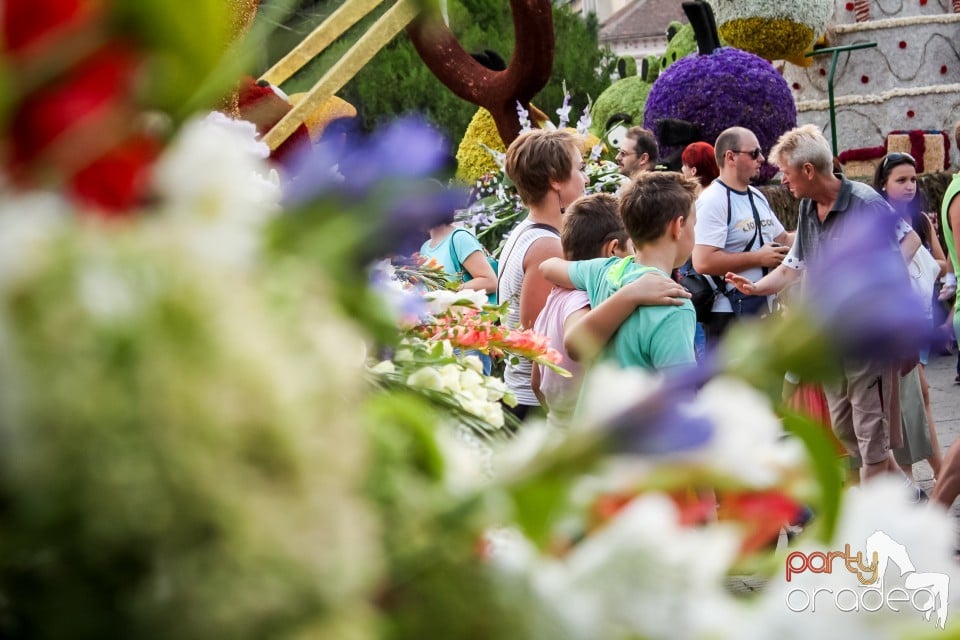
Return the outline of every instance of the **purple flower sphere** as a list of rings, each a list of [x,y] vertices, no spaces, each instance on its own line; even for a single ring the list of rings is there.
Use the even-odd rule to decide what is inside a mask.
[[[650,91],[644,114],[644,126],[656,133],[658,121],[667,118],[683,119],[698,125],[705,140],[712,144],[721,131],[733,126],[743,126],[754,132],[766,155],[782,133],[797,126],[796,107],[790,88],[778,71],[767,60],[735,48],[723,47],[708,55],[694,54],[680,59],[661,73]],[[761,168],[761,181],[768,181],[778,170],[765,162]],[[660,152],[664,157],[679,149],[661,145]]]

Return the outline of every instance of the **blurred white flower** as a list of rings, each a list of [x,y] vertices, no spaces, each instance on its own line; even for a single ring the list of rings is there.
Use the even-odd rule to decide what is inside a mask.
[[[68,225],[73,219],[67,203],[56,195],[37,192],[17,197],[7,192],[0,208],[0,291],[28,275],[51,254],[51,243]]]
[[[500,444],[494,451],[494,467],[498,475],[510,475],[516,473],[523,473],[534,459],[547,450],[560,444],[565,436],[555,428],[551,427],[543,420],[525,422],[516,436]]]
[[[833,541],[826,545],[805,541],[790,552],[808,557],[815,552],[845,552],[848,544],[852,556],[863,551],[864,562],[872,563],[872,556],[866,553],[867,539],[879,531],[903,549],[903,556],[885,564],[883,584],[861,585],[856,574],[847,569],[843,557],[832,560],[829,572],[815,572],[800,568],[803,563],[800,555],[787,556],[782,562],[780,571],[768,583],[750,623],[737,637],[741,639],[835,637],[886,639],[913,638],[926,634],[933,638],[938,632],[935,611],[928,622],[911,601],[896,600],[904,595],[895,591],[892,604],[899,612],[888,607],[886,597],[894,589],[902,588],[910,575],[945,574],[949,580],[947,631],[958,629],[955,621],[960,605],[960,572],[953,557],[955,530],[953,521],[943,509],[933,504],[919,505],[911,501],[912,493],[902,481],[892,476],[874,479],[860,487],[848,489],[844,495],[844,504]],[[797,569],[786,581],[786,567],[789,560]],[[905,596],[910,597],[913,589],[905,588]],[[821,568],[822,563],[813,559],[812,563]],[[807,603],[811,594],[816,598],[811,604]],[[914,571],[903,565],[912,563]]]
[[[255,127],[250,123],[234,120],[215,112],[204,119],[196,119],[186,124],[158,162],[155,169],[155,185],[163,199],[163,208],[167,217],[164,222],[173,223],[180,241],[190,250],[203,257],[232,265],[246,265],[255,260],[260,250],[262,224],[279,211],[280,189],[265,160],[269,150],[257,140]]]
[[[478,309],[482,309],[487,302],[487,294],[482,291],[478,291],[470,289],[464,289],[459,291],[441,290],[430,291],[423,295],[427,303],[427,312],[436,315],[446,312],[453,306],[472,307]]]
[[[782,481],[785,473],[802,466],[805,460],[803,445],[794,439],[784,439],[782,426],[767,398],[746,383],[736,378],[722,376],[713,379],[700,391],[694,405],[694,410],[706,415],[714,425],[714,434],[707,446],[695,454],[707,464],[755,488],[771,487]]]
[[[142,292],[136,291],[133,284],[125,278],[123,273],[105,264],[89,264],[83,266],[78,276],[78,294],[82,306],[94,319],[108,322],[129,319],[137,310]]]
[[[444,460],[444,484],[454,494],[465,494],[479,489],[488,484],[493,476],[491,461],[492,452],[489,446],[482,441],[468,428],[459,425],[455,428],[440,428],[437,433],[437,443]]]
[[[630,637],[667,638],[723,637],[725,622],[740,619],[740,605],[724,589],[725,574],[738,552],[739,539],[734,530],[720,525],[700,529],[681,526],[675,506],[666,496],[653,494],[633,501],[604,528],[591,534],[561,559],[538,556],[532,546],[516,534],[497,538],[491,554],[495,568],[515,574],[526,573],[533,589],[576,638],[625,638]]]
[[[601,424],[607,422],[661,389],[663,384],[663,378],[638,368],[623,369],[605,364],[598,364],[585,377],[583,393],[581,397],[581,407],[577,409],[583,419],[576,422],[589,425]]]

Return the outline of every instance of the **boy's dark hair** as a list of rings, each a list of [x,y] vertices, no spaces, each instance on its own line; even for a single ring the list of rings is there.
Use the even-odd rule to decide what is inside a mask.
[[[570,261],[587,260],[601,257],[603,246],[612,239],[618,239],[622,247],[627,243],[628,235],[619,214],[617,198],[610,194],[598,193],[579,198],[568,207],[564,217],[561,241],[565,259]]]
[[[655,241],[665,233],[668,225],[677,217],[687,218],[696,199],[698,183],[676,172],[644,172],[636,177],[631,185],[620,195],[620,214],[627,231],[636,247]]]

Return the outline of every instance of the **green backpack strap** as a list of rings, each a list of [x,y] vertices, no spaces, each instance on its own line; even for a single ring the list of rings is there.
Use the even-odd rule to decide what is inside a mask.
[[[451,261],[456,267],[456,276],[461,280],[465,282],[471,280],[472,276],[466,271],[462,263],[457,256],[454,244],[454,238],[456,233],[460,231],[470,233],[467,229],[461,227],[454,230],[450,237],[450,245]],[[498,270],[498,261],[494,257],[490,255],[484,247],[480,244],[480,249],[496,276]]]
[[[466,230],[462,228],[457,228],[450,234],[450,251],[451,261],[454,266],[455,274],[451,275],[456,275],[458,279],[463,280],[464,274],[464,268],[462,262],[460,261],[455,249],[455,245],[454,241],[457,232]]]
[[[474,278],[465,268],[456,253],[454,242],[454,238],[457,232],[461,231],[469,233],[467,229],[461,227],[454,230],[450,236],[450,249],[451,261],[455,265],[456,271],[455,275],[459,281],[466,282]],[[496,276],[498,272],[498,261],[490,255],[481,244],[481,250]],[[496,305],[497,301],[497,291],[488,294],[488,303]]]

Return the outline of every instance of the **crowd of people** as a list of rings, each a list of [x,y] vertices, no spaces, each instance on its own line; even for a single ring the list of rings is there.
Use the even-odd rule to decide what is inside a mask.
[[[507,149],[505,170],[529,213],[505,239],[496,275],[488,267],[476,240],[448,225],[433,230],[424,248],[456,271],[467,271],[473,277],[461,285],[491,292],[506,306],[505,324],[511,328],[533,328],[563,354],[562,366],[574,375],[568,379],[524,361],[505,363],[504,381],[519,403],[509,409],[521,420],[537,413],[559,427],[571,424],[576,413],[582,380],[597,360],[659,372],[692,365],[744,316],[764,317],[787,306],[787,292],[802,283],[804,272],[857,221],[889,219],[889,259],[920,282],[930,326],[955,327],[949,305],[955,295],[960,214],[960,180],[955,179],[944,197],[941,217],[930,211],[918,187],[917,162],[908,153],[890,153],[878,164],[872,185],[847,179],[819,128],[807,124],[784,133],[769,153],[769,162],[780,168],[781,184],[800,200],[797,229],[788,232],[755,182],[766,157],[753,131],[739,126],[722,131],[713,144],[698,141],[683,149],[681,172],[661,170],[655,135],[639,126],[629,129],[615,157],[624,182],[618,193],[583,195],[587,178],[577,138],[567,131],[533,130],[521,134]],[[936,476],[933,498],[949,506],[960,492],[960,448],[953,447],[944,460],[940,450],[925,369],[931,349],[923,348],[914,357],[895,364],[866,357],[844,359],[839,377],[827,384],[812,384],[787,371],[783,393],[798,407],[829,426],[850,467],[852,483],[892,472],[913,486],[913,464],[926,459]],[[678,274],[699,274],[709,285],[707,311],[697,312]]]

